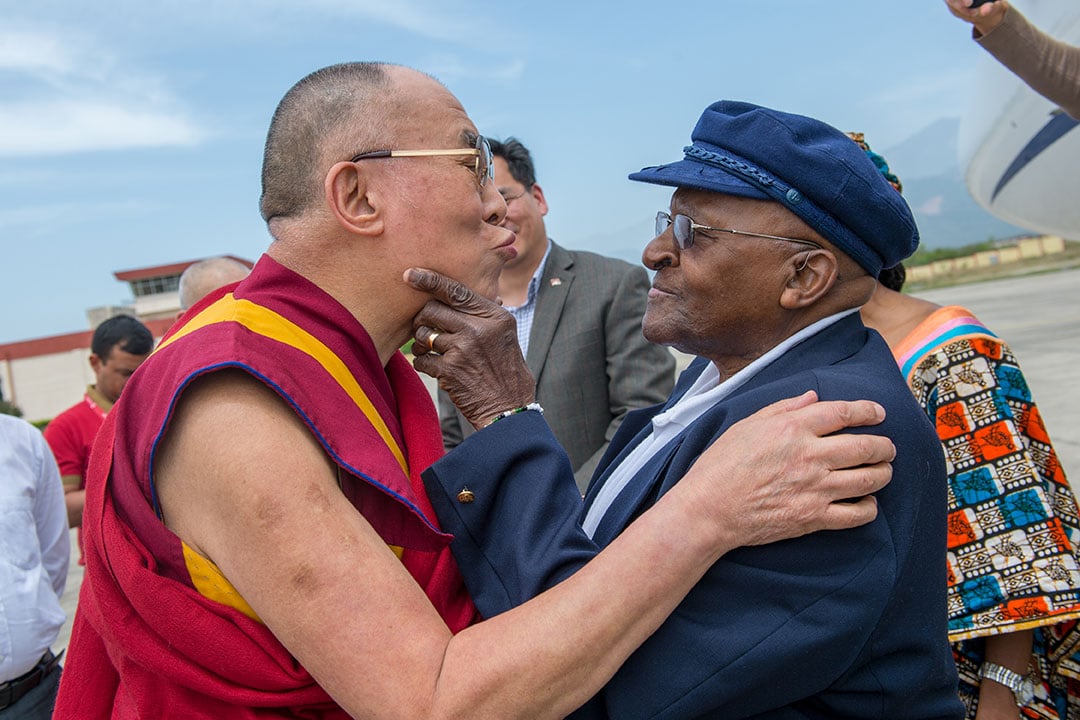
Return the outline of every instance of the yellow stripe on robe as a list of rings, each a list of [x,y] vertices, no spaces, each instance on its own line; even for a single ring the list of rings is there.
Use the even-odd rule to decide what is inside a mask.
[[[221,322],[236,322],[253,332],[300,350],[320,364],[350,397],[376,430],[407,476],[408,468],[403,454],[380,415],[343,361],[326,345],[306,331],[272,310],[246,300],[235,298],[230,292],[198,314],[153,351],[157,352],[183,337],[204,327]],[[214,563],[195,552],[186,543],[182,543],[185,564],[195,589],[205,597],[237,610],[256,621],[262,621]],[[402,559],[403,547],[387,545],[398,559]]]
[[[198,329],[220,322],[236,322],[255,333],[290,346],[308,355],[324,368],[354,402],[378,433],[401,467],[407,477],[409,473],[406,458],[377,410],[343,361],[329,348],[317,338],[274,311],[247,300],[237,299],[231,293],[225,295],[190,320],[172,336],[158,346],[155,353]]]
[[[203,596],[239,611],[257,622],[262,622],[255,612],[225,577],[216,564],[200,555],[190,548],[186,543],[182,542],[182,547],[185,564],[194,587]]]

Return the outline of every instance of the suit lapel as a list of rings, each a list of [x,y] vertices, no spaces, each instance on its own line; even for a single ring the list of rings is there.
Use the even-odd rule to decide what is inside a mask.
[[[538,384],[575,275],[572,270],[573,260],[568,252],[553,242],[538,289],[535,312],[529,339],[529,348],[526,362]]]
[[[667,469],[683,443],[686,436],[685,432],[673,439],[658,452],[654,453],[625,488],[619,493],[605,513],[597,527],[593,537],[594,542],[600,547],[604,547],[616,538],[636,517],[654,504],[659,496],[659,489],[663,480],[667,475]]]
[[[601,547],[606,546],[639,514],[654,502],[658,492],[657,488],[666,475],[666,470],[682,443],[686,433],[682,433],[653,455],[615,499],[606,511],[593,536],[594,541]],[[592,506],[600,489],[609,479],[612,472],[626,457],[629,453],[651,434],[653,417],[670,407],[686,393],[696,379],[709,363],[704,358],[696,358],[680,376],[668,400],[664,405],[629,413],[612,440],[612,447],[622,446],[615,458],[607,464],[600,476],[589,486],[584,502],[581,517],[583,521]],[[620,438],[630,434],[632,439],[622,444]]]
[[[593,540],[603,548],[678,481],[702,451],[733,421],[741,418],[728,419],[727,400],[814,367],[823,367],[835,364],[857,352],[865,345],[866,338],[859,314],[855,313],[838,321],[782,355],[724,400],[712,407],[650,459],[611,504],[597,528]],[[641,421],[630,414],[624,424],[636,420],[637,432],[588,490],[583,509],[582,519],[593,503],[600,488],[608,479],[612,471],[651,431],[651,418],[683,396],[709,362],[697,357],[680,377],[667,404]],[[687,452],[679,452],[685,444]]]

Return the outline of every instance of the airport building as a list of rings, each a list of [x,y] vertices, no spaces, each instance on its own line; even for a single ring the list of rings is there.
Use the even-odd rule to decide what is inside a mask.
[[[90,346],[94,328],[110,317],[122,314],[135,316],[147,325],[156,340],[163,336],[179,314],[178,282],[182,271],[202,258],[172,264],[114,272],[114,278],[129,285],[133,300],[129,305],[92,307],[86,310],[88,329],[69,333],[0,344],[0,399],[13,403],[22,410],[25,419],[34,422],[51,419],[76,402],[95,379],[89,364]],[[228,256],[251,267],[252,261]]]

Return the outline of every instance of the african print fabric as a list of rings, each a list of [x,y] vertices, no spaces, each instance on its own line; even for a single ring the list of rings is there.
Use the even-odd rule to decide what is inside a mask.
[[[1022,372],[1010,348],[964,308],[952,306],[935,311],[893,350],[914,394],[936,426],[944,446],[949,480],[948,505],[949,634],[961,680],[960,691],[970,717],[974,717],[985,636],[1034,629],[1032,671],[1037,687],[1035,703],[1024,710],[1025,717],[1053,719],[1080,718],[1080,684],[1080,667],[1073,655],[1080,647],[1080,636],[1075,619],[1080,616],[1080,569],[1075,552],[1080,543],[1080,522],[1076,499],[1065,477]]]

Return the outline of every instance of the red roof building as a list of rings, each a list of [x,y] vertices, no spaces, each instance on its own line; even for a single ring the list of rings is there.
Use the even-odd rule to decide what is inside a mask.
[[[28,420],[35,421],[49,419],[76,402],[94,378],[88,362],[93,329],[107,318],[120,314],[134,315],[147,325],[156,340],[160,338],[174,322],[180,310],[178,292],[179,277],[186,268],[202,259],[114,272],[116,280],[129,283],[134,300],[131,306],[106,306],[89,308],[86,312],[90,329],[9,343],[0,344],[0,398],[18,406]],[[254,264],[243,258],[227,256],[250,267]]]

